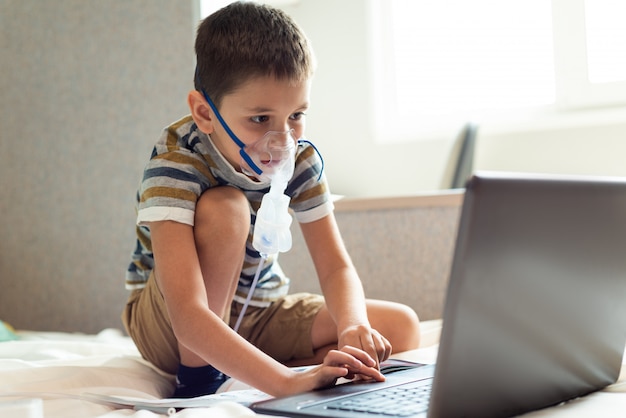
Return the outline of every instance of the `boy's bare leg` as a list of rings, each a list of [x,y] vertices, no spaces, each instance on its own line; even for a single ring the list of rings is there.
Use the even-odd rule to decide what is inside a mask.
[[[366,301],[368,316],[371,326],[389,340],[392,345],[393,352],[402,352],[418,348],[420,341],[420,326],[419,319],[415,311],[406,305],[394,302],[369,299]]]
[[[224,318],[229,309],[235,293],[245,254],[245,246],[250,227],[250,215],[249,204],[241,191],[231,187],[218,187],[207,191],[202,195],[197,203],[194,226],[195,243],[204,280],[209,307],[219,317]],[[190,367],[200,367],[208,363],[179,343],[181,363]]]
[[[400,352],[418,348],[420,337],[419,319],[414,311],[407,306],[393,302],[367,299],[366,303],[368,316],[371,326],[389,340],[392,345],[393,352]],[[317,315],[313,323],[311,334],[312,342],[315,352],[314,358],[306,359],[299,359],[288,362],[289,366],[309,365],[321,363],[325,355],[331,350],[337,348],[337,328],[326,307],[324,305]]]

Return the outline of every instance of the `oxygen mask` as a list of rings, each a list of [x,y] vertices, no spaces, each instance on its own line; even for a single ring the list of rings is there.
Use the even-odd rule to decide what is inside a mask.
[[[243,173],[262,182],[281,183],[286,184],[292,176],[294,171],[296,147],[297,140],[294,137],[295,131],[292,129],[284,132],[272,131],[267,132],[261,139],[240,148],[241,162],[241,168]]]

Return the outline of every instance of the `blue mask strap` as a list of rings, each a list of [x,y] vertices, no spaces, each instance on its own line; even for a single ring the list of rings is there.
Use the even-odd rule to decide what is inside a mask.
[[[202,93],[204,97],[214,113],[216,117],[231,138],[240,148],[240,155],[248,165],[257,175],[261,175],[262,171],[254,162],[251,158],[244,150],[245,145],[234,133],[226,123],[213,102],[202,88]]]
[[[241,148],[245,147],[245,145],[234,133],[229,127],[224,120],[213,102],[203,89],[202,93],[207,102],[215,114],[217,118],[222,125],[225,130],[237,145]]]
[[[245,152],[243,148],[241,149],[240,150],[240,155],[243,159],[248,165],[257,175],[261,175],[262,174],[262,170],[255,164],[249,155]]]
[[[318,182],[321,178],[324,170],[324,166],[325,166],[324,160],[321,154],[317,148],[311,141],[304,139],[299,139],[298,142],[299,144],[304,143],[308,144],[312,147],[319,157],[322,165],[321,170],[317,179]]]

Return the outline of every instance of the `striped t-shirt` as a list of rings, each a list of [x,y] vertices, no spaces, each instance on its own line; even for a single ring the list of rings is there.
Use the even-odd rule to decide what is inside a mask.
[[[145,168],[141,185],[137,194],[137,241],[126,276],[126,288],[133,289],[144,287],[154,266],[148,222],[172,220],[193,226],[196,202],[202,193],[211,187],[232,186],[242,190],[250,203],[250,220],[251,226],[235,301],[244,302],[261,258],[252,245],[252,238],[257,211],[260,206],[263,195],[269,190],[269,183],[259,183],[236,171],[215,147],[209,136],[199,130],[191,117],[187,116],[166,128],[154,148],[150,160]],[[294,174],[284,192],[291,197],[290,206],[296,221],[304,223],[320,219],[332,212],[333,206],[325,176],[320,176],[323,162],[310,144],[300,143],[297,150]],[[288,292],[289,280],[278,265],[277,256],[269,256],[266,260],[251,302],[255,306],[265,306]]]

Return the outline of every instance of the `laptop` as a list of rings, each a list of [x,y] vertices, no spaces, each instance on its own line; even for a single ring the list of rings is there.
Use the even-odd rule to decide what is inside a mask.
[[[443,325],[436,364],[397,369],[386,375],[386,382],[352,382],[284,398],[276,398],[254,404],[251,409],[263,414],[300,417],[358,418],[376,416],[397,417],[512,416],[554,405],[601,389],[617,380],[626,343],[626,179],[618,178],[541,175],[485,172],[474,174],[467,182],[443,316]],[[376,397],[384,392],[396,392],[382,401]],[[365,412],[369,406],[380,408],[372,414]],[[358,398],[369,398],[362,407]],[[401,407],[397,413],[391,414],[393,406]]]

